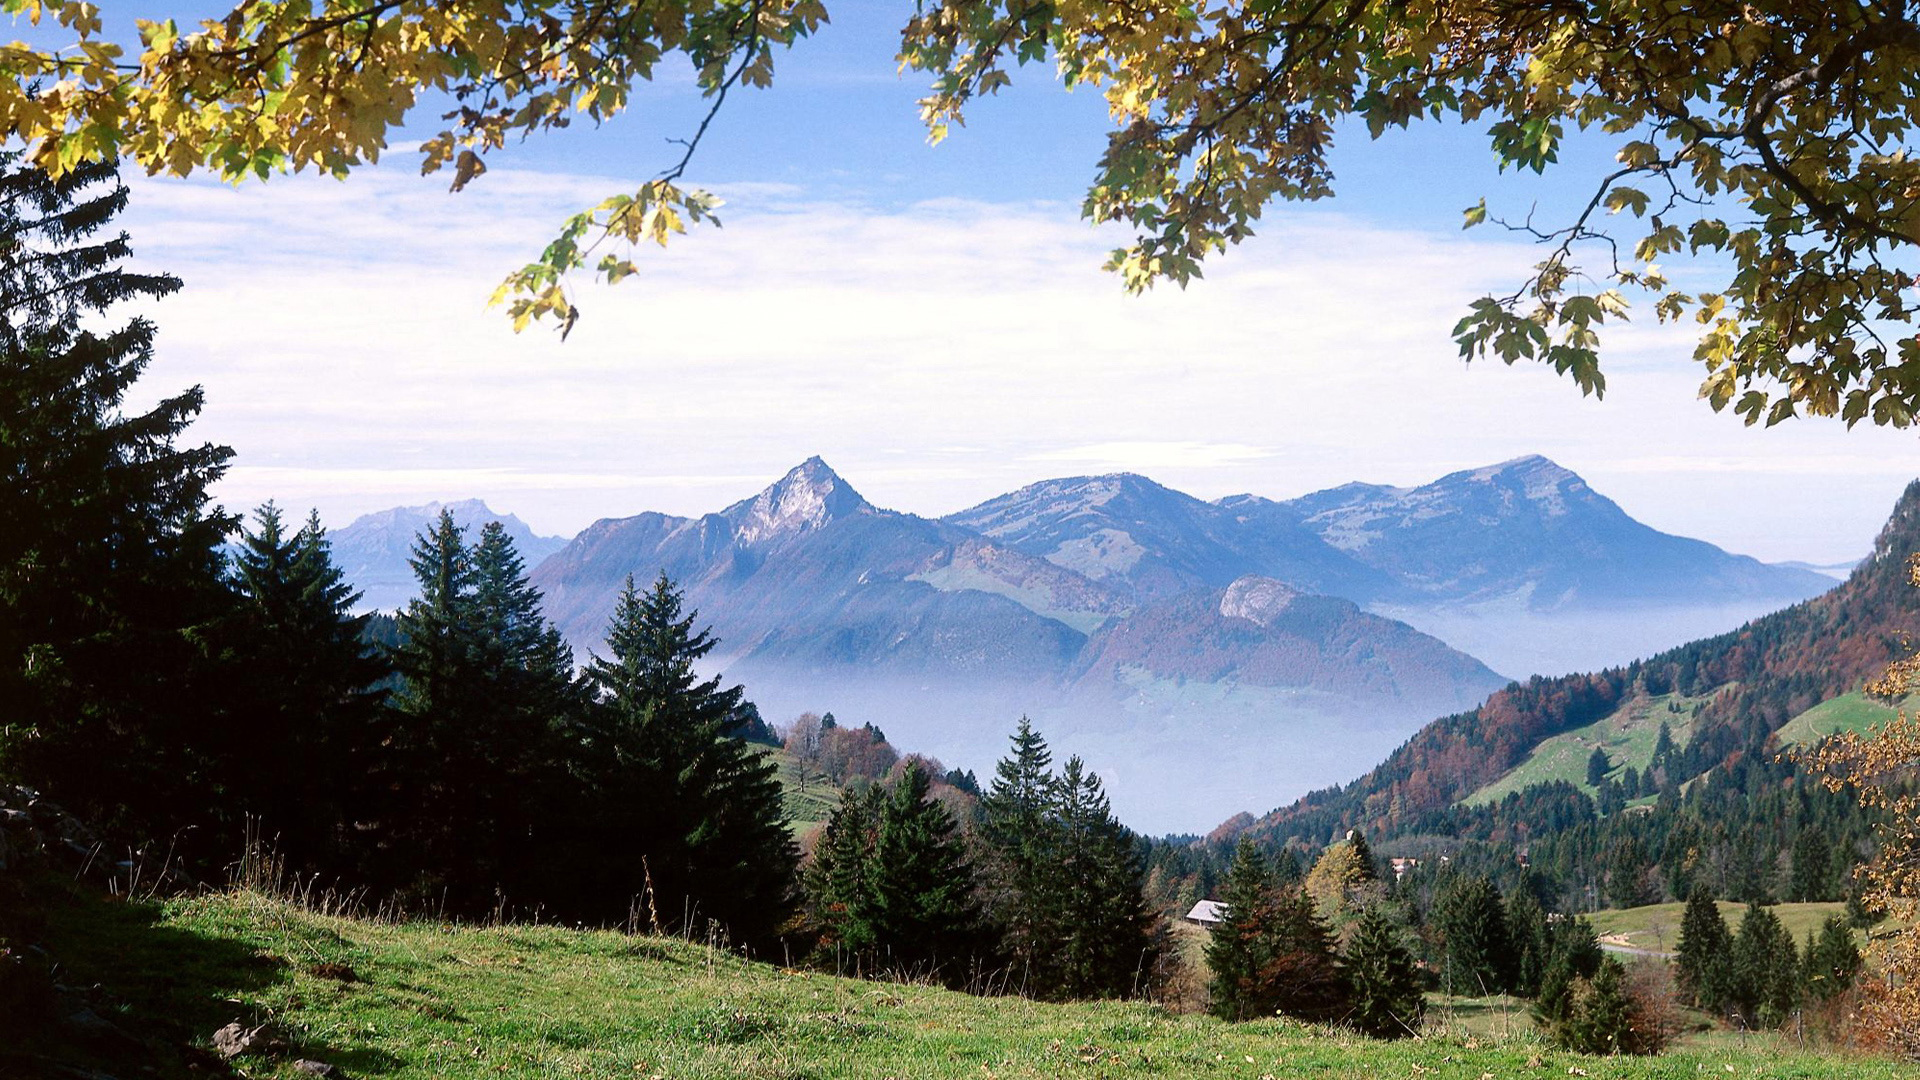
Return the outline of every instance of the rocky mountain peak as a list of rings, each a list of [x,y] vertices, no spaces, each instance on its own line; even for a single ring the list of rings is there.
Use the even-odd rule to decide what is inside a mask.
[[[1220,615],[1230,618],[1242,618],[1262,626],[1270,626],[1295,600],[1304,595],[1301,591],[1275,579],[1254,575],[1238,578],[1227,587],[1219,603]]]
[[[782,478],[754,497],[731,506],[723,515],[735,525],[735,537],[742,543],[754,544],[778,537],[795,535],[817,529],[839,519],[876,509],[817,456],[813,456],[791,470]]]

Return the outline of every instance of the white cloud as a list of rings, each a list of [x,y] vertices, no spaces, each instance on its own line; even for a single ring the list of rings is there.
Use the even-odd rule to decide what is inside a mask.
[[[344,183],[299,178],[244,188],[140,180],[129,225],[144,263],[181,274],[190,287],[158,308],[162,347],[147,392],[204,382],[210,403],[198,433],[236,446],[240,464],[220,490],[230,503],[318,504],[332,520],[406,499],[487,497],[550,533],[645,509],[701,513],[743,496],[810,453],[821,453],[876,503],[936,514],[1063,471],[1134,469],[1207,498],[1245,490],[1282,497],[1349,480],[1406,483],[1532,451],[1554,456],[1649,522],[1770,558],[1838,559],[1863,551],[1904,479],[1920,471],[1912,436],[1806,422],[1755,432],[1698,404],[1685,329],[1631,326],[1611,335],[1610,393],[1598,403],[1538,366],[1460,365],[1447,332],[1472,297],[1515,281],[1536,252],[1471,234],[1390,230],[1326,212],[1281,211],[1191,288],[1128,298],[1098,266],[1118,237],[1086,228],[1071,206],[936,200],[887,211],[814,200],[790,185],[737,185],[724,222],[643,257],[642,277],[614,289],[584,289],[585,318],[564,346],[544,329],[517,336],[483,302],[501,276],[544,243],[562,217],[625,185],[612,178],[495,171],[457,197],[439,183],[381,169]]]

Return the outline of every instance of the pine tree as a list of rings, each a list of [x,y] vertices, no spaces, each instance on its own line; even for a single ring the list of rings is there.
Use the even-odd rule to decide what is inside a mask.
[[[1442,981],[1448,993],[1475,996],[1504,992],[1512,980],[1514,945],[1506,923],[1503,901],[1492,880],[1482,875],[1456,876],[1442,892],[1435,907],[1434,921],[1443,945]]]
[[[1704,886],[1696,886],[1690,895],[1682,917],[1679,940],[1676,947],[1676,980],[1683,996],[1695,1007],[1717,1012],[1728,1000],[1732,935],[1711,894]]]
[[[399,643],[388,653],[400,680],[393,750],[382,781],[387,790],[386,831],[392,838],[387,880],[461,911],[487,910],[499,903],[552,906],[582,918],[580,886],[592,875],[561,872],[579,866],[580,853],[567,854],[562,838],[579,839],[569,820],[566,768],[578,743],[575,716],[585,703],[571,676],[570,654],[538,612],[538,597],[525,580],[523,565],[502,529],[487,528],[473,545],[446,511],[416,541],[411,560],[420,594],[398,617]]]
[[[916,761],[909,764],[881,802],[867,882],[867,918],[873,929],[875,951],[886,969],[916,977],[931,977],[953,984],[965,982],[980,956],[979,913],[974,898],[974,877],[952,818],[943,804],[928,797],[931,779]]]
[[[1797,1007],[1802,981],[1798,957],[1792,940],[1773,912],[1753,901],[1748,907],[1733,941],[1729,991],[1730,1003],[1749,1027],[1778,1027]]]
[[[1625,969],[1618,961],[1607,958],[1593,977],[1586,994],[1577,996],[1574,1012],[1564,1029],[1563,1048],[1589,1054],[1610,1055],[1635,1052],[1632,1010],[1624,989]]]
[[[1013,736],[1010,754],[998,762],[995,775],[981,804],[981,834],[992,854],[987,909],[1015,974],[1027,992],[1036,993],[1061,981],[1052,967],[1055,928],[1062,922],[1055,893],[1050,887],[1055,879],[1057,832],[1052,812],[1056,799],[1056,783],[1051,773],[1051,754],[1044,739],[1023,715]]]
[[[131,273],[122,266],[132,251],[125,235],[104,232],[128,196],[110,165],[81,162],[57,181],[10,153],[0,157],[0,512],[0,760],[11,777],[40,788],[98,826],[154,837],[208,821],[209,757],[240,751],[227,739],[229,667],[213,650],[233,602],[222,578],[221,542],[235,521],[209,505],[208,487],[222,475],[232,451],[212,445],[179,446],[177,440],[203,407],[199,388],[165,398],[144,411],[126,408],[129,392],[153,356],[154,326],[143,317],[105,326],[117,304],[166,296],[180,287],[174,277]],[[221,829],[195,829],[185,839],[225,847],[238,840]]]
[[[1418,1034],[1424,1013],[1424,998],[1420,973],[1413,957],[1401,942],[1398,928],[1376,907],[1363,912],[1346,952],[1343,965],[1350,987],[1351,1010],[1347,1021],[1358,1030],[1373,1037],[1391,1039]]]
[[[869,956],[877,938],[868,903],[868,882],[885,791],[880,785],[870,785],[863,791],[846,796],[827,821],[808,867],[804,883],[809,913],[821,932],[821,952],[834,955],[844,970],[847,959]]]
[[[1210,1012],[1224,1020],[1237,1021],[1259,1017],[1256,983],[1257,972],[1264,961],[1263,918],[1280,888],[1268,862],[1252,839],[1242,837],[1236,848],[1235,857],[1222,884],[1223,919],[1211,932],[1204,954],[1210,973]]]
[[[588,675],[601,698],[582,734],[584,772],[597,820],[592,832],[618,867],[612,887],[599,889],[599,902],[625,905],[650,886],[655,910],[673,927],[701,931],[712,919],[742,943],[767,943],[794,906],[792,883],[798,856],[786,829],[776,765],[756,748],[733,736],[744,691],[698,675],[694,665],[719,644],[707,630],[694,630],[697,613],[683,611],[680,593],[663,573],[644,596],[628,578],[605,635],[611,657],[593,659]]]
[[[1210,1011],[1226,1020],[1240,1020],[1282,1014],[1312,1021],[1331,1021],[1348,1012],[1348,985],[1338,966],[1330,931],[1314,910],[1314,903],[1301,888],[1279,886],[1266,859],[1249,839],[1242,839],[1224,885],[1225,918],[1213,931],[1205,954],[1212,975]]]
[[[1614,767],[1603,747],[1595,747],[1588,760],[1586,771],[1586,778],[1588,786],[1597,788],[1601,786],[1606,779],[1608,774]]]
[[[1810,902],[1831,900],[1838,898],[1831,886],[1831,870],[1834,862],[1828,850],[1829,844],[1814,827],[1804,826],[1796,834],[1791,850],[1791,868],[1788,900],[1795,902]]]
[[[1810,937],[1805,953],[1806,985],[1809,996],[1820,1001],[1829,1001],[1850,989],[1862,970],[1863,962],[1852,932],[1844,917],[1830,914],[1823,923],[1816,937]]]
[[[1538,993],[1551,956],[1550,926],[1545,911],[1530,889],[1520,888],[1508,896],[1506,907],[1506,920],[1514,951],[1514,961],[1512,967],[1514,993],[1530,997]]]
[[[362,638],[369,617],[351,613],[358,596],[332,561],[327,536],[315,512],[297,532],[288,533],[278,508],[271,501],[255,511],[256,529],[244,532],[232,563],[232,580],[241,600],[235,627],[244,658],[238,710],[248,732],[248,752],[224,783],[260,819],[265,835],[278,838],[280,854],[297,868],[338,873],[355,870],[353,823],[375,796],[366,783],[382,753],[385,692],[377,687],[390,673]]]
[[[1099,778],[1087,772],[1080,757],[1069,758],[1055,787],[1058,835],[1054,848],[1059,859],[1052,869],[1052,892],[1060,896],[1052,962],[1046,966],[1058,972],[1058,985],[1046,988],[1048,995],[1074,999],[1124,996],[1141,985],[1144,976],[1154,970],[1161,946],[1154,932],[1156,921],[1142,894],[1144,867],[1131,834],[1113,817]]]

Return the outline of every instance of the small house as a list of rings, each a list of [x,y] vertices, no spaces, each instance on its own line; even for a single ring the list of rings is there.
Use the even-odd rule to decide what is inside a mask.
[[[1227,909],[1224,904],[1212,900],[1202,900],[1197,902],[1184,918],[1189,923],[1211,929],[1225,920]]]

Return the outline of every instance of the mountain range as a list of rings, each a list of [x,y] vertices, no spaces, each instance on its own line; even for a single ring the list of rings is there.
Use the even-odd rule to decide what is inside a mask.
[[[1554,462],[1532,456],[1406,488],[1352,484],[1281,503],[1249,494],[1204,502],[1131,473],[1044,481],[936,520],[876,507],[816,457],[754,496],[699,518],[649,513],[597,522],[541,560],[545,538],[517,536],[551,618],[582,653],[595,648],[622,582],[668,573],[723,641],[721,663],[775,719],[809,708],[882,724],[902,742],[974,768],[994,760],[1017,716],[1030,713],[1063,751],[1080,753],[1107,776],[1127,819],[1149,829],[1187,828],[1247,805],[1263,805],[1368,767],[1434,715],[1472,708],[1514,676],[1622,659],[1693,636],[1699,622],[1716,631],[1832,587],[1833,577],[1759,562],[1644,526]],[[375,580],[392,597],[408,539],[437,507],[366,517],[333,535],[344,566],[372,599]],[[492,512],[473,502],[455,505],[476,522]]]
[[[1920,592],[1910,580],[1910,567],[1920,550],[1920,480],[1905,490],[1871,552],[1837,588],[1731,630],[1600,671],[1525,681],[1499,691],[1476,709],[1434,720],[1358,780],[1312,793],[1258,819],[1231,822],[1227,832],[1251,829],[1274,839],[1324,843],[1357,827],[1378,839],[1460,835],[1463,809],[1492,807],[1523,820],[1490,819],[1505,840],[1519,845],[1554,828],[1545,819],[1527,820],[1524,793],[1560,779],[1578,787],[1584,765],[1595,746],[1607,750],[1613,770],[1651,770],[1656,747],[1655,727],[1666,726],[1683,753],[1663,766],[1676,786],[1746,756],[1772,762],[1788,746],[1809,744],[1835,731],[1859,728],[1892,717],[1892,706],[1861,692],[1897,658],[1910,655],[1920,622]]]
[[[494,513],[481,499],[396,508],[361,516],[348,525],[329,532],[334,560],[362,595],[360,603],[364,609],[395,610],[417,595],[417,585],[408,561],[415,538],[437,520],[442,509],[451,514],[456,524],[473,533],[492,521],[502,524],[526,564],[533,567],[566,545],[566,538],[538,536],[514,515]]]

